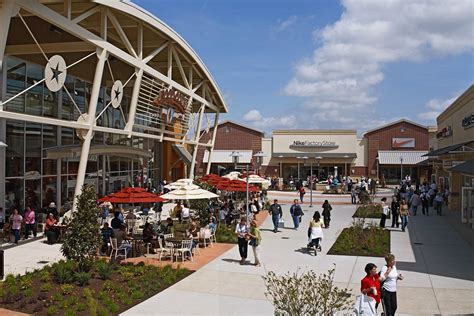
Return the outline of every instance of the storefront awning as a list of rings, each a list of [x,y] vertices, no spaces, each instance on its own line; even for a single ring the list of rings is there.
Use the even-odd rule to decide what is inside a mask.
[[[235,151],[229,150],[214,150],[212,155],[212,159],[211,163],[226,163],[231,164],[233,163],[231,154]],[[250,164],[252,160],[252,150],[238,150],[238,152],[241,156],[239,158],[239,164]],[[204,154],[203,162],[208,164],[209,158],[209,151],[206,150]]]
[[[152,152],[147,150],[133,147],[126,146],[112,145],[91,145],[89,155],[108,155],[121,157],[128,158],[150,158],[154,155]],[[79,158],[81,154],[82,146],[60,146],[56,147],[46,148],[46,159],[71,158]]]
[[[449,169],[449,171],[459,172],[460,173],[474,176],[474,160],[470,160]]]
[[[192,160],[192,157],[190,153],[181,145],[176,144],[172,144],[172,146],[173,150],[177,153],[185,164],[190,165]]]
[[[458,144],[445,147],[441,148],[428,152],[425,156],[430,157],[434,156],[438,156],[446,154],[453,152],[457,152],[463,149],[461,148],[466,145],[473,142],[471,141],[467,142],[466,142]]]
[[[343,158],[350,159],[357,158],[357,154],[355,153],[318,153],[310,152],[312,153],[307,153],[301,152],[303,153],[273,153],[272,156],[274,158],[291,158],[304,157],[313,158],[317,157],[328,158]]]
[[[428,151],[378,151],[378,157],[380,165],[401,165],[399,164],[408,165],[415,165],[422,161],[426,160],[428,158],[423,157]]]

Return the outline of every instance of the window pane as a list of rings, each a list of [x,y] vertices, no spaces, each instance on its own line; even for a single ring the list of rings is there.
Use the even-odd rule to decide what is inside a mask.
[[[9,214],[14,206],[21,210],[22,210],[24,206],[23,201],[24,201],[23,194],[24,190],[23,189],[23,182],[24,182],[22,178],[12,178],[10,179],[6,179],[5,184],[5,201],[6,213]]]
[[[34,207],[35,211],[37,211],[41,208],[40,204],[41,184],[41,178],[37,178],[39,179],[31,180],[26,180],[25,178],[25,185],[26,205],[28,205]]]
[[[63,127],[61,133],[61,144],[62,146],[73,145],[73,136],[74,130],[71,128],[67,128]]]
[[[65,90],[63,94],[62,92],[62,119],[69,120],[74,120],[74,109],[75,107],[71,99],[66,91]],[[72,77],[68,76],[67,75],[66,80],[64,86],[66,87],[71,96],[74,96],[74,80]]]
[[[19,176],[23,176],[24,174],[24,122],[19,122],[7,121],[6,132],[7,135],[6,140],[8,146],[6,150],[6,177]]]
[[[51,202],[56,202],[57,187],[55,175],[50,177],[43,177],[42,190],[42,207],[48,206]]]
[[[43,83],[35,86],[29,90],[26,94],[26,113],[40,116],[42,113],[43,86]],[[27,69],[27,88],[32,86],[39,81],[43,79],[43,67],[33,64],[28,64]]]
[[[25,81],[26,63],[17,59],[12,57],[8,57],[7,62],[7,83],[6,100],[24,90],[26,85]],[[24,112],[25,97],[24,93],[9,102],[5,105],[5,109],[9,111],[20,112]]]
[[[26,141],[25,160],[25,164],[26,170],[25,177],[35,178],[36,177],[40,177],[41,173],[41,157],[42,159],[41,150],[41,124],[26,123],[26,135],[27,143]]]
[[[56,175],[57,171],[56,173],[57,160],[55,159],[43,159],[43,169],[42,174],[45,175]]]
[[[43,89],[43,116],[52,117],[58,117],[58,92],[52,92],[47,89]]]

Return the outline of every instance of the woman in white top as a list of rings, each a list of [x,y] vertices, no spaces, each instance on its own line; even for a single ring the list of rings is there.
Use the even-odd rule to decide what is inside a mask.
[[[397,308],[397,303],[396,288],[398,280],[403,280],[402,274],[399,274],[395,265],[395,256],[392,254],[387,254],[385,257],[386,265],[382,267],[380,274],[380,281],[382,284],[382,303],[384,311],[384,315],[389,316],[394,316]]]
[[[247,257],[248,245],[249,231],[248,227],[246,223],[246,218],[242,217],[240,221],[236,226],[235,232],[238,238],[238,243],[239,253],[241,257],[240,265],[241,263],[241,265],[245,264],[245,261]]]
[[[319,211],[316,211],[313,216],[312,220],[310,222],[308,230],[308,236],[309,242],[307,248],[308,246],[308,251],[313,250],[314,250],[316,257],[318,249],[320,252],[321,250],[321,241],[323,238],[323,234],[322,227],[324,227],[324,224],[322,219],[321,218]]]

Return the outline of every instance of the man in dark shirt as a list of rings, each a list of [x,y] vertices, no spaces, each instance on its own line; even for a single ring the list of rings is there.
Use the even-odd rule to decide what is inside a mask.
[[[274,226],[274,233],[278,232],[278,225],[279,221],[282,216],[282,209],[280,205],[279,206],[278,201],[279,200],[275,199],[273,204],[270,207],[269,212],[272,217],[272,219]]]
[[[116,229],[118,230],[122,224],[122,223],[119,218],[119,212],[115,212],[114,214],[114,218],[111,221],[111,225],[112,229]]]
[[[110,228],[108,223],[106,222],[105,222],[102,229],[101,228],[101,233],[103,241],[103,243],[101,248],[101,252],[104,253],[106,252],[108,248],[108,244],[110,241],[110,237],[114,237],[114,233],[112,228]]]

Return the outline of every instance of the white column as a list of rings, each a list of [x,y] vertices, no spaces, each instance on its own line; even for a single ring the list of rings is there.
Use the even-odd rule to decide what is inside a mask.
[[[197,128],[197,130],[195,134],[195,145],[192,158],[189,176],[190,179],[194,179],[195,172],[195,168],[197,155],[198,145],[201,127],[202,119],[205,108],[205,105],[203,104],[200,110]]]
[[[214,148],[215,140],[218,126],[219,114],[221,113],[217,112],[216,112],[215,116],[213,133],[212,138],[212,146],[209,151],[208,163],[206,169],[206,174],[209,174],[210,172],[212,157]]]
[[[143,69],[140,69],[136,70],[136,76],[135,80],[132,94],[131,99],[130,106],[127,123],[125,129],[128,133],[128,137],[130,138],[133,127],[136,111],[139,93],[141,82],[143,75]]]
[[[4,55],[11,17],[16,12],[13,0],[3,0],[0,9],[0,111],[4,109],[2,103],[5,99],[6,76],[4,76]],[[0,146],[0,208],[3,210],[0,216],[4,221],[5,203],[5,180],[6,148]],[[6,119],[0,119],[0,141],[6,143]]]
[[[98,98],[99,96],[103,72],[104,67],[107,57],[107,50],[98,50],[97,54],[98,56],[98,60],[96,66],[94,78],[90,100],[88,112],[87,123],[89,125],[89,129],[83,141],[77,177],[75,191],[73,201],[73,213],[76,209],[76,197],[81,194],[85,176],[89,153],[95,119]]]

